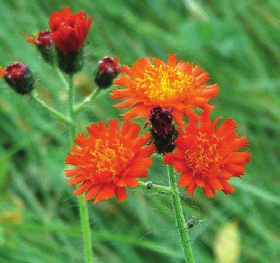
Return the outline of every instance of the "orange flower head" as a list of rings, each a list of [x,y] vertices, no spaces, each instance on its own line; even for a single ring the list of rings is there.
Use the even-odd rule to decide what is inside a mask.
[[[71,10],[68,6],[64,8],[62,8],[60,12],[53,12],[50,17],[49,21],[49,25],[53,34],[54,41],[59,50],[65,53],[79,51],[83,46],[89,30],[93,20],[92,16],[87,20],[85,12],[79,12],[75,14],[71,14]]]
[[[126,118],[141,117],[148,117],[151,109],[159,106],[163,108],[173,108],[173,114],[174,119],[179,125],[183,125],[183,115],[193,119],[198,120],[198,115],[193,110],[199,107],[204,109],[210,99],[218,94],[218,84],[208,85],[206,83],[209,79],[209,75],[202,69],[189,63],[181,61],[177,61],[177,55],[169,55],[166,63],[156,58],[141,58],[130,68],[126,66],[121,67],[121,78],[113,80],[115,84],[126,87],[125,89],[121,89],[115,88],[111,94],[112,99],[126,99],[114,106],[120,108],[132,107],[129,111],[123,114]]]
[[[178,182],[178,186],[183,186],[192,196],[197,186],[202,187],[206,196],[209,197],[215,196],[215,190],[220,190],[227,194],[233,193],[235,189],[227,181],[233,177],[241,177],[244,173],[246,163],[250,162],[250,153],[246,151],[240,153],[240,149],[248,145],[246,136],[238,137],[235,131],[236,125],[234,121],[228,117],[223,124],[216,128],[217,122],[222,118],[218,118],[211,124],[209,108],[202,112],[201,122],[199,127],[194,121],[190,121],[186,127],[186,133],[180,128],[178,139],[175,141],[176,149],[173,154],[166,154],[164,157],[164,162],[173,166],[176,171],[182,174]]]
[[[139,183],[136,177],[147,177],[148,173],[147,168],[151,165],[152,161],[151,156],[155,150],[153,145],[143,146],[150,140],[150,135],[146,134],[136,137],[142,127],[135,123],[131,123],[126,119],[120,129],[118,120],[110,120],[108,129],[104,123],[94,124],[86,128],[90,136],[88,138],[83,134],[78,135],[74,140],[77,146],[72,146],[72,153],[68,153],[65,160],[66,163],[76,167],[65,171],[66,176],[71,178],[67,183],[71,185],[78,185],[78,189],[74,190],[74,194],[79,195],[85,192],[85,200],[95,199],[94,204],[104,200],[111,199],[115,194],[119,202],[127,198],[126,187],[135,187]]]

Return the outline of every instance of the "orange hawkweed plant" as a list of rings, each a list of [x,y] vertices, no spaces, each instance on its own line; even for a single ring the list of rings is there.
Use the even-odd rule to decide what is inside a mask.
[[[71,7],[64,7],[59,11],[53,11],[49,18],[49,29],[37,33],[34,38],[26,35],[27,42],[34,44],[46,63],[50,64],[58,74],[66,92],[65,110],[61,111],[50,105],[43,99],[44,93],[38,94],[36,88],[37,83],[29,67],[23,62],[10,63],[6,68],[0,67],[0,77],[18,94],[28,96],[51,116],[68,127],[72,146],[65,158],[66,167],[65,172],[66,180],[77,197],[84,251],[84,262],[95,262],[95,249],[99,256],[98,245],[94,246],[91,239],[92,234],[87,200],[96,204],[115,197],[119,203],[126,200],[128,195],[127,189],[138,186],[147,190],[166,194],[170,199],[185,262],[195,263],[188,232],[195,222],[187,222],[183,209],[178,186],[183,186],[192,197],[197,187],[202,187],[206,196],[213,197],[218,189],[228,195],[236,190],[228,182],[233,177],[243,177],[245,166],[250,160],[251,156],[248,151],[242,149],[248,145],[246,137],[237,135],[235,122],[229,118],[218,126],[219,117],[211,122],[210,113],[215,107],[209,104],[211,99],[217,96],[219,89],[218,84],[209,84],[209,74],[200,67],[177,59],[177,55],[169,55],[166,62],[154,57],[152,58],[142,57],[131,66],[120,66],[118,58],[105,55],[100,59],[91,80],[96,86],[91,93],[77,104],[75,75],[85,66],[84,48],[93,21],[92,17],[83,12],[72,13]],[[78,124],[77,114],[93,103],[100,90],[109,88],[114,82],[115,86],[109,96],[119,101],[114,107],[122,109],[129,108],[121,115],[125,118],[120,124],[119,120],[111,119],[107,125],[103,122],[90,124],[87,128],[87,133],[77,134]],[[159,176],[167,177],[168,185],[154,184],[152,175],[149,182],[140,179],[148,177],[148,170],[152,163],[153,153],[158,153],[166,165],[167,171]],[[147,118],[143,128],[149,129],[149,133],[140,133],[141,125],[131,122],[131,118]],[[175,171],[180,174],[178,180]]]
[[[113,119],[109,123],[108,129],[104,122],[97,124],[93,124],[87,128],[89,138],[83,134],[77,135],[74,141],[77,145],[72,146],[72,153],[68,153],[65,160],[66,163],[75,166],[75,168],[65,170],[66,177],[72,178],[66,182],[71,185],[79,186],[74,190],[74,194],[79,195],[85,192],[86,194],[84,198],[86,200],[94,199],[95,204],[101,201],[113,198],[115,194],[119,202],[125,200],[127,197],[126,187],[136,187],[139,183],[136,177],[147,177],[148,173],[147,169],[152,163],[151,155],[156,151],[153,145],[144,146],[150,139],[150,134],[145,134],[138,137],[137,136],[141,128],[138,124],[129,122],[128,120],[124,120],[122,127],[120,129],[118,121]]]
[[[190,118],[198,120],[199,116],[193,111],[197,108],[202,108],[209,107],[208,101],[218,94],[218,84],[210,85],[206,84],[209,79],[209,75],[201,67],[193,65],[187,62],[177,61],[177,55],[169,55],[166,63],[156,58],[140,58],[131,68],[127,66],[121,66],[121,77],[114,80],[114,83],[125,88],[116,87],[112,92],[110,96],[114,99],[123,99],[125,100],[113,106],[120,108],[132,107],[130,110],[123,114],[126,118],[143,117],[148,117],[151,109],[159,106],[163,108],[173,108],[172,114],[176,123],[183,126],[183,116],[185,115]]]
[[[248,151],[240,152],[239,150],[248,145],[246,137],[244,136],[239,137],[235,131],[236,126],[235,121],[230,118],[226,119],[223,124],[217,127],[217,124],[221,117],[217,118],[211,124],[209,108],[202,113],[200,125],[191,120],[186,126],[186,132],[179,128],[179,135],[175,143],[176,149],[173,154],[166,154],[164,157],[164,162],[173,166],[176,171],[181,174],[178,182],[178,186],[183,186],[187,192],[192,195],[197,187],[202,187],[206,196],[211,197],[215,196],[215,190],[221,190],[226,194],[230,194],[234,192],[235,188],[231,186],[227,181],[233,177],[241,177],[244,173],[246,163],[250,162],[250,154]]]

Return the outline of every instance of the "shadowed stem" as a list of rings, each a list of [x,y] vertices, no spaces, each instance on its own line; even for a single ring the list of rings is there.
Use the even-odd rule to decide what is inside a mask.
[[[187,230],[184,216],[182,208],[181,203],[179,192],[178,190],[176,177],[175,175],[173,166],[168,166],[168,173],[170,189],[172,190],[172,193],[170,193],[172,204],[174,211],[175,218],[179,235],[186,262],[187,263],[195,263],[191,248]]]
[[[88,263],[93,263],[92,243],[91,239],[90,228],[88,212],[86,201],[84,199],[84,195],[78,196],[79,200],[79,210],[81,223],[81,227],[83,239],[84,250],[85,262]],[[76,120],[75,102],[75,98],[73,80],[73,75],[69,75],[69,91],[68,95],[69,103],[69,113],[72,124],[70,124],[70,129],[72,141],[75,138],[76,134],[76,124],[75,120]]]

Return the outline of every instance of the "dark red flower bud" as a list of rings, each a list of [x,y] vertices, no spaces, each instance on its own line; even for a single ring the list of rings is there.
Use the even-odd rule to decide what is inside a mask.
[[[165,135],[159,134],[154,131],[154,129],[151,129],[151,141],[155,146],[159,154],[164,153],[162,154],[171,152],[174,150],[175,146],[174,142],[175,142],[178,136],[178,131],[176,130],[174,125],[173,125],[171,130],[168,131]]]
[[[178,136],[178,133],[173,124],[172,126],[173,117],[171,113],[172,113],[173,109],[172,108],[166,109],[161,108],[163,107],[157,106],[150,111],[149,121],[150,121],[152,127],[151,130],[151,137],[152,135],[151,141],[155,146],[159,154],[162,153],[166,153],[171,152],[175,149],[175,145],[174,143]]]
[[[53,64],[55,60],[55,49],[53,35],[51,31],[48,30],[40,32],[36,38],[32,38],[28,36],[26,36],[26,41],[35,45],[36,45],[44,60],[48,63]]]
[[[154,108],[150,111],[150,113],[149,120],[155,133],[165,136],[171,129],[172,131],[172,122],[173,118],[172,114],[171,114],[173,110],[172,108],[166,109],[164,109],[159,106],[158,106]]]
[[[97,72],[95,78],[95,82],[98,86],[99,88],[104,89],[112,85],[114,78],[116,78],[120,71],[120,65],[118,62],[118,58],[112,59],[111,57],[107,56],[99,60]]]
[[[0,77],[3,77],[5,80],[10,86],[13,89],[19,94],[23,95],[28,94],[34,89],[34,79],[31,71],[24,63],[20,62],[16,62],[12,64],[7,66],[5,70],[4,69],[0,67]]]

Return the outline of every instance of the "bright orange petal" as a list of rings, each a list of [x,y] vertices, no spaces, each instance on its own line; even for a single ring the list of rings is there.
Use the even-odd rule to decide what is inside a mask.
[[[193,195],[197,185],[193,182],[192,182],[187,186],[185,187],[187,188],[185,188],[187,192],[191,194],[192,195]]]
[[[2,79],[5,75],[5,71],[1,66],[0,69],[0,77],[2,77]]]
[[[116,195],[118,202],[121,202],[125,200],[126,198],[127,200],[127,193],[125,188],[123,187],[116,187]]]
[[[182,174],[178,181],[178,186],[187,186],[191,184],[193,180],[193,178],[192,174],[188,173],[183,173],[185,174]]]
[[[86,191],[91,185],[92,184],[88,181],[85,181],[85,182],[81,184],[78,188],[73,191],[74,194],[76,195],[80,195]]]
[[[122,187],[128,186],[129,187],[134,187],[138,185],[139,183],[137,179],[134,178],[136,177],[125,177],[123,178],[119,180],[118,179],[117,186]]]
[[[97,194],[95,199],[94,204],[101,202],[101,201],[106,200],[113,198],[113,197],[115,193],[116,186],[112,183],[111,184],[107,184],[103,185]]]
[[[222,182],[221,182],[223,186],[223,187],[222,191],[226,194],[232,194],[235,190],[235,188],[233,187],[225,181],[224,181]]]
[[[222,190],[223,188],[223,187],[219,179],[215,178],[208,178],[207,183],[208,181],[209,186],[210,186],[214,189],[218,190]]]
[[[211,186],[207,185],[206,184],[204,188],[203,188],[205,196],[210,197],[214,197],[216,194],[214,190]]]
[[[100,190],[103,186],[102,184],[96,184],[98,185],[93,185],[88,191],[84,198],[85,201],[90,200],[96,197],[96,196]]]

